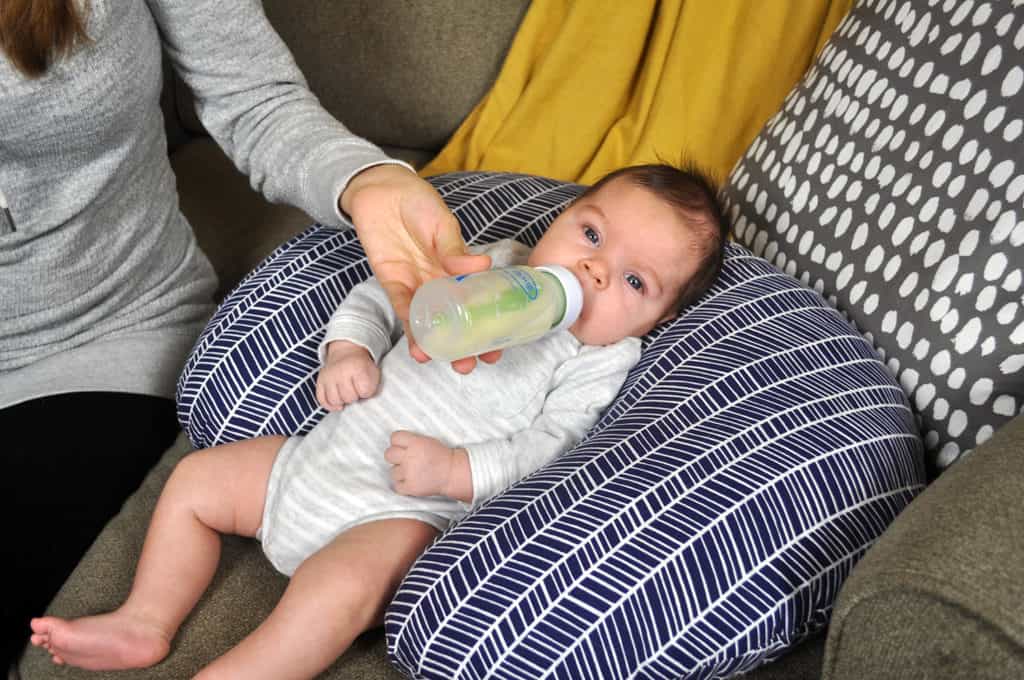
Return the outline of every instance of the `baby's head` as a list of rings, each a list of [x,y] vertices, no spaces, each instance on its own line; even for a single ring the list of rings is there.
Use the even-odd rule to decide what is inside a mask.
[[[530,254],[529,265],[564,265],[579,278],[584,293],[583,310],[570,331],[584,344],[607,345],[629,336],[642,336],[698,298],[711,286],[721,267],[727,230],[712,181],[695,169],[681,170],[668,165],[644,165],[624,168],[610,173],[585,191],[553,223]]]

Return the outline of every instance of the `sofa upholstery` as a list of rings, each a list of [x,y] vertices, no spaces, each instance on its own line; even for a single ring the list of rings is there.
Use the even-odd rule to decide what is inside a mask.
[[[1019,416],[943,475],[915,500],[859,563],[841,591],[828,636],[808,641],[777,661],[745,676],[756,680],[830,678],[1024,678],[1024,510],[1019,490],[1024,487],[1024,419]],[[354,130],[371,138],[399,157],[420,165],[437,151],[497,73],[528,0],[412,3],[401,0],[354,0],[350,2],[265,0],[266,12],[292,49],[323,104]],[[297,210],[265,203],[202,132],[180,83],[170,81],[165,99],[172,164],[177,175],[183,209],[221,276],[221,295],[277,245],[308,226],[310,219]],[[29,648],[18,667],[23,680],[58,678],[185,678],[264,618],[286,584],[249,541],[228,537],[215,581],[183,628],[169,658],[151,670],[93,674],[53,665],[42,651]],[[49,608],[54,615],[73,616],[111,609],[127,594],[153,504],[174,464],[191,449],[182,436],[103,532]],[[381,631],[363,635],[323,677],[380,680],[403,677],[387,663]]]
[[[824,678],[943,678],[983,679],[1024,678],[1024,505],[1019,501],[1022,487],[1021,456],[1024,445],[1024,418],[1019,416],[984,444],[940,476],[902,513],[856,567],[841,592],[833,615]]]

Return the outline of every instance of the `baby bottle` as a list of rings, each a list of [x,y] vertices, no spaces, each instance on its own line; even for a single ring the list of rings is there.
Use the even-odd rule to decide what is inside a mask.
[[[410,306],[410,323],[412,335],[421,348],[432,358],[449,361],[535,340],[548,332],[560,331],[571,326],[579,316],[583,298],[582,289],[576,277],[565,267],[552,265],[539,267],[517,266],[495,269],[464,275],[430,280],[417,289]]]

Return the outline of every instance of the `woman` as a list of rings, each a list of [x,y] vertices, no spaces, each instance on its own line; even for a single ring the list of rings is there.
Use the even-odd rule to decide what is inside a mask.
[[[268,200],[295,204],[323,223],[341,226],[343,213],[351,216],[377,276],[382,280],[399,315],[405,317],[412,290],[429,277],[486,268],[488,259],[467,255],[454,218],[431,186],[368,142],[353,135],[318,105],[287,49],[266,20],[259,0],[2,0],[0,14],[0,426],[4,443],[0,457],[0,513],[5,523],[2,562],[12,587],[0,599],[0,668],[6,669],[26,642],[29,617],[42,611],[90,543],[175,437],[174,382],[185,357],[212,310],[215,276],[179,209],[158,102],[161,85],[161,47],[193,92],[205,127]],[[472,359],[457,363],[456,370],[472,370]]]

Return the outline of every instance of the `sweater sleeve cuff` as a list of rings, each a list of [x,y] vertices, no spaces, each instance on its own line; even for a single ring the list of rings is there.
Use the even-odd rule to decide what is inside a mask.
[[[327,326],[324,337],[319,346],[318,351],[321,366],[325,363],[327,347],[330,342],[338,340],[345,340],[364,347],[371,355],[375,363],[379,363],[380,359],[390,348],[390,339],[386,332],[376,325],[368,322],[362,318],[351,316],[343,316],[331,320]]]
[[[351,227],[351,218],[341,210],[340,203],[341,196],[352,179],[360,172],[379,165],[398,165],[406,168],[415,175],[415,169],[406,162],[390,158],[372,144],[365,142],[365,148],[348,151],[342,160],[331,155],[322,159],[318,164],[318,169],[313,172],[311,179],[311,188],[315,203],[319,208],[320,215],[315,216],[321,223],[346,228]]]
[[[464,508],[468,510],[476,509],[484,502],[505,488],[510,483],[500,462],[507,454],[505,442],[499,440],[493,440],[465,446],[470,466],[473,489],[473,498],[471,504],[465,504]]]

